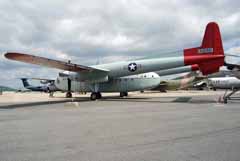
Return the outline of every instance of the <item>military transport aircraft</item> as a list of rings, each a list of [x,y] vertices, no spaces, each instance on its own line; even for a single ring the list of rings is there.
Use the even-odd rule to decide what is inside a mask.
[[[156,71],[196,64],[198,65],[201,72],[205,75],[218,72],[220,67],[224,65],[224,52],[220,33],[218,25],[214,22],[212,22],[207,25],[201,47],[185,49],[179,53],[181,56],[160,58],[136,60],[137,61],[123,61],[106,64],[102,64],[91,66],[86,66],[45,58],[37,56],[13,52],[9,52],[5,54],[5,57],[12,60],[54,68],[55,68],[72,72],[70,73],[59,76],[56,80],[55,84],[60,90],[67,91],[67,96],[71,97],[71,91],[86,92],[91,92],[91,100],[101,99],[101,92],[120,92],[120,96],[126,96],[128,91],[138,91],[150,88],[159,85],[160,77],[153,71]],[[144,78],[143,73],[148,73]]]

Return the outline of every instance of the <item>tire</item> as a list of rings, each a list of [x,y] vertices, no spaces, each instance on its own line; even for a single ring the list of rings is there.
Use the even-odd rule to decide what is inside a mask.
[[[97,99],[101,99],[102,97],[101,93],[99,92],[95,93],[97,94]]]
[[[71,92],[67,92],[66,94],[66,98],[72,98],[72,93]]]
[[[224,104],[227,104],[227,98],[224,98]]]
[[[120,92],[120,97],[124,97],[125,96],[124,92]]]
[[[128,92],[120,92],[120,97],[128,96]]]
[[[90,99],[92,100],[96,100],[97,98],[97,93],[93,92],[94,93],[91,93]]]

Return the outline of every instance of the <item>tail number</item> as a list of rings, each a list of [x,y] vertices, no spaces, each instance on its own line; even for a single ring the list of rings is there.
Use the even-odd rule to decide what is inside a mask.
[[[201,48],[203,49],[198,49],[198,53],[201,54],[209,53],[213,53],[213,48]]]

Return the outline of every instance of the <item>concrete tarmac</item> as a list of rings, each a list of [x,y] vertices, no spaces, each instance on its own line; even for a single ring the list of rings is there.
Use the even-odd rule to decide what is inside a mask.
[[[23,161],[28,160],[43,161],[67,161],[72,161],[76,160],[87,161],[116,161],[138,161],[143,160],[150,161],[169,160],[173,161],[177,160],[184,161],[190,160],[197,161],[209,160],[228,161],[237,161],[240,157],[240,107],[238,101],[232,101],[227,104],[223,104],[217,103],[218,97],[222,92],[211,92],[207,94],[203,92],[172,92],[165,94],[150,93],[138,94],[132,94],[127,98],[121,99],[113,95],[107,95],[104,99],[97,101],[91,101],[85,96],[79,96],[78,101],[55,102],[38,105],[20,106],[3,106],[9,102],[0,103],[0,160],[7,161]]]

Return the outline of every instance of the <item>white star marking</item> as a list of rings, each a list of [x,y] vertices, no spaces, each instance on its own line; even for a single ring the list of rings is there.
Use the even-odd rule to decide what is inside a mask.
[[[134,71],[136,67],[137,66],[133,64],[132,63],[129,67],[131,71]]]

